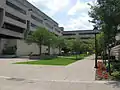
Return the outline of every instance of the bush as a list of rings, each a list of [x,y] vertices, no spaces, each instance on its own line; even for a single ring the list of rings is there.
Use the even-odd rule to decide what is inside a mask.
[[[120,72],[116,71],[112,73],[113,79],[120,80]]]
[[[2,54],[5,55],[12,55],[16,54],[16,52],[17,48],[15,47],[5,47],[7,48],[3,49]]]
[[[120,62],[117,62],[113,63],[113,69],[117,71],[120,71]]]

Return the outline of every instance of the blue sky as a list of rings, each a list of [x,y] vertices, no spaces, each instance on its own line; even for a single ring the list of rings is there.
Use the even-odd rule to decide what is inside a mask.
[[[88,3],[93,3],[94,0],[27,0],[34,5],[49,16],[53,18],[53,19],[59,23],[59,26],[63,26],[65,29],[66,30],[82,30],[93,29],[93,27],[91,23],[90,24],[88,20],[92,20],[91,19],[88,15],[88,13],[90,6],[89,8]]]

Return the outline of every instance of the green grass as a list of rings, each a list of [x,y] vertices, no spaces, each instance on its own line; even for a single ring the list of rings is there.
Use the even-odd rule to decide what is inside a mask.
[[[55,58],[47,60],[40,60],[34,61],[22,62],[18,62],[14,64],[26,64],[39,65],[59,65],[63,66],[68,65],[77,61],[75,56],[63,56],[61,57],[62,56]],[[79,60],[84,58],[82,54],[80,57],[79,55],[80,59]]]
[[[40,60],[34,61],[22,62],[18,62],[15,64],[27,64],[40,65],[64,65],[62,66],[70,64],[75,62],[77,60],[65,58],[59,58],[61,57],[57,58],[56,58],[48,60]]]

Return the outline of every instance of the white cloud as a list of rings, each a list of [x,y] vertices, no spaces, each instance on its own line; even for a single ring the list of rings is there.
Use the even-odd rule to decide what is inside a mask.
[[[82,2],[79,0],[77,0],[77,1],[76,5],[72,7],[68,12],[67,10],[65,14],[67,14],[69,19],[68,21],[64,21],[62,18],[62,22],[60,19],[56,21],[61,21],[60,26],[62,26],[66,29],[64,30],[76,30],[85,29],[83,30],[88,29],[93,29],[92,24],[87,20],[91,20],[91,18],[89,17],[87,12],[89,11],[89,7],[87,3],[91,3],[93,0],[88,1],[90,2]],[[65,8],[71,3],[70,0],[61,0],[63,1],[59,0],[27,0],[30,2],[38,8],[43,10],[41,11],[45,11],[46,14],[54,18],[56,13],[57,13],[61,10]],[[74,16],[74,18],[72,17],[70,16]],[[62,23],[67,22],[64,24]],[[63,18],[62,15],[61,17]]]
[[[88,3],[89,2],[82,2],[79,0],[77,0],[77,1],[76,5],[71,8],[68,12],[68,15],[75,15],[79,10],[79,12],[84,11],[88,11],[89,8]]]
[[[84,1],[77,0],[77,1],[76,5],[71,8],[68,12],[68,15],[70,18],[70,21],[65,25],[63,26],[65,26],[65,30],[88,30],[93,29],[93,24],[89,23],[91,22],[88,21],[92,19],[88,16],[88,12],[90,8],[91,7],[87,4],[90,3],[91,5],[94,1],[93,0],[86,2],[82,2]],[[74,18],[73,18],[70,16],[74,16]]]
[[[80,16],[77,18],[71,18],[69,22],[62,26],[65,26],[65,30],[92,30],[93,29],[93,25],[87,20],[91,20],[91,19],[88,15],[83,13],[84,16]]]
[[[36,6],[37,6],[40,10],[41,6],[45,7],[45,9],[47,9],[46,13],[50,14],[52,16],[60,10],[64,8],[68,5],[69,5],[69,0],[63,0],[61,3],[61,0],[27,0]]]

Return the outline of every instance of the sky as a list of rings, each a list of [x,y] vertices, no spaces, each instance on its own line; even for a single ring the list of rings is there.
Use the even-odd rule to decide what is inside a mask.
[[[88,21],[92,19],[88,16],[88,10],[89,12],[90,8],[88,4],[88,3],[92,3],[95,1],[93,0],[27,0],[41,10],[43,12],[59,23],[60,28],[61,26],[64,27],[65,31],[69,30],[73,31],[71,30],[91,30],[93,29],[93,25]]]

